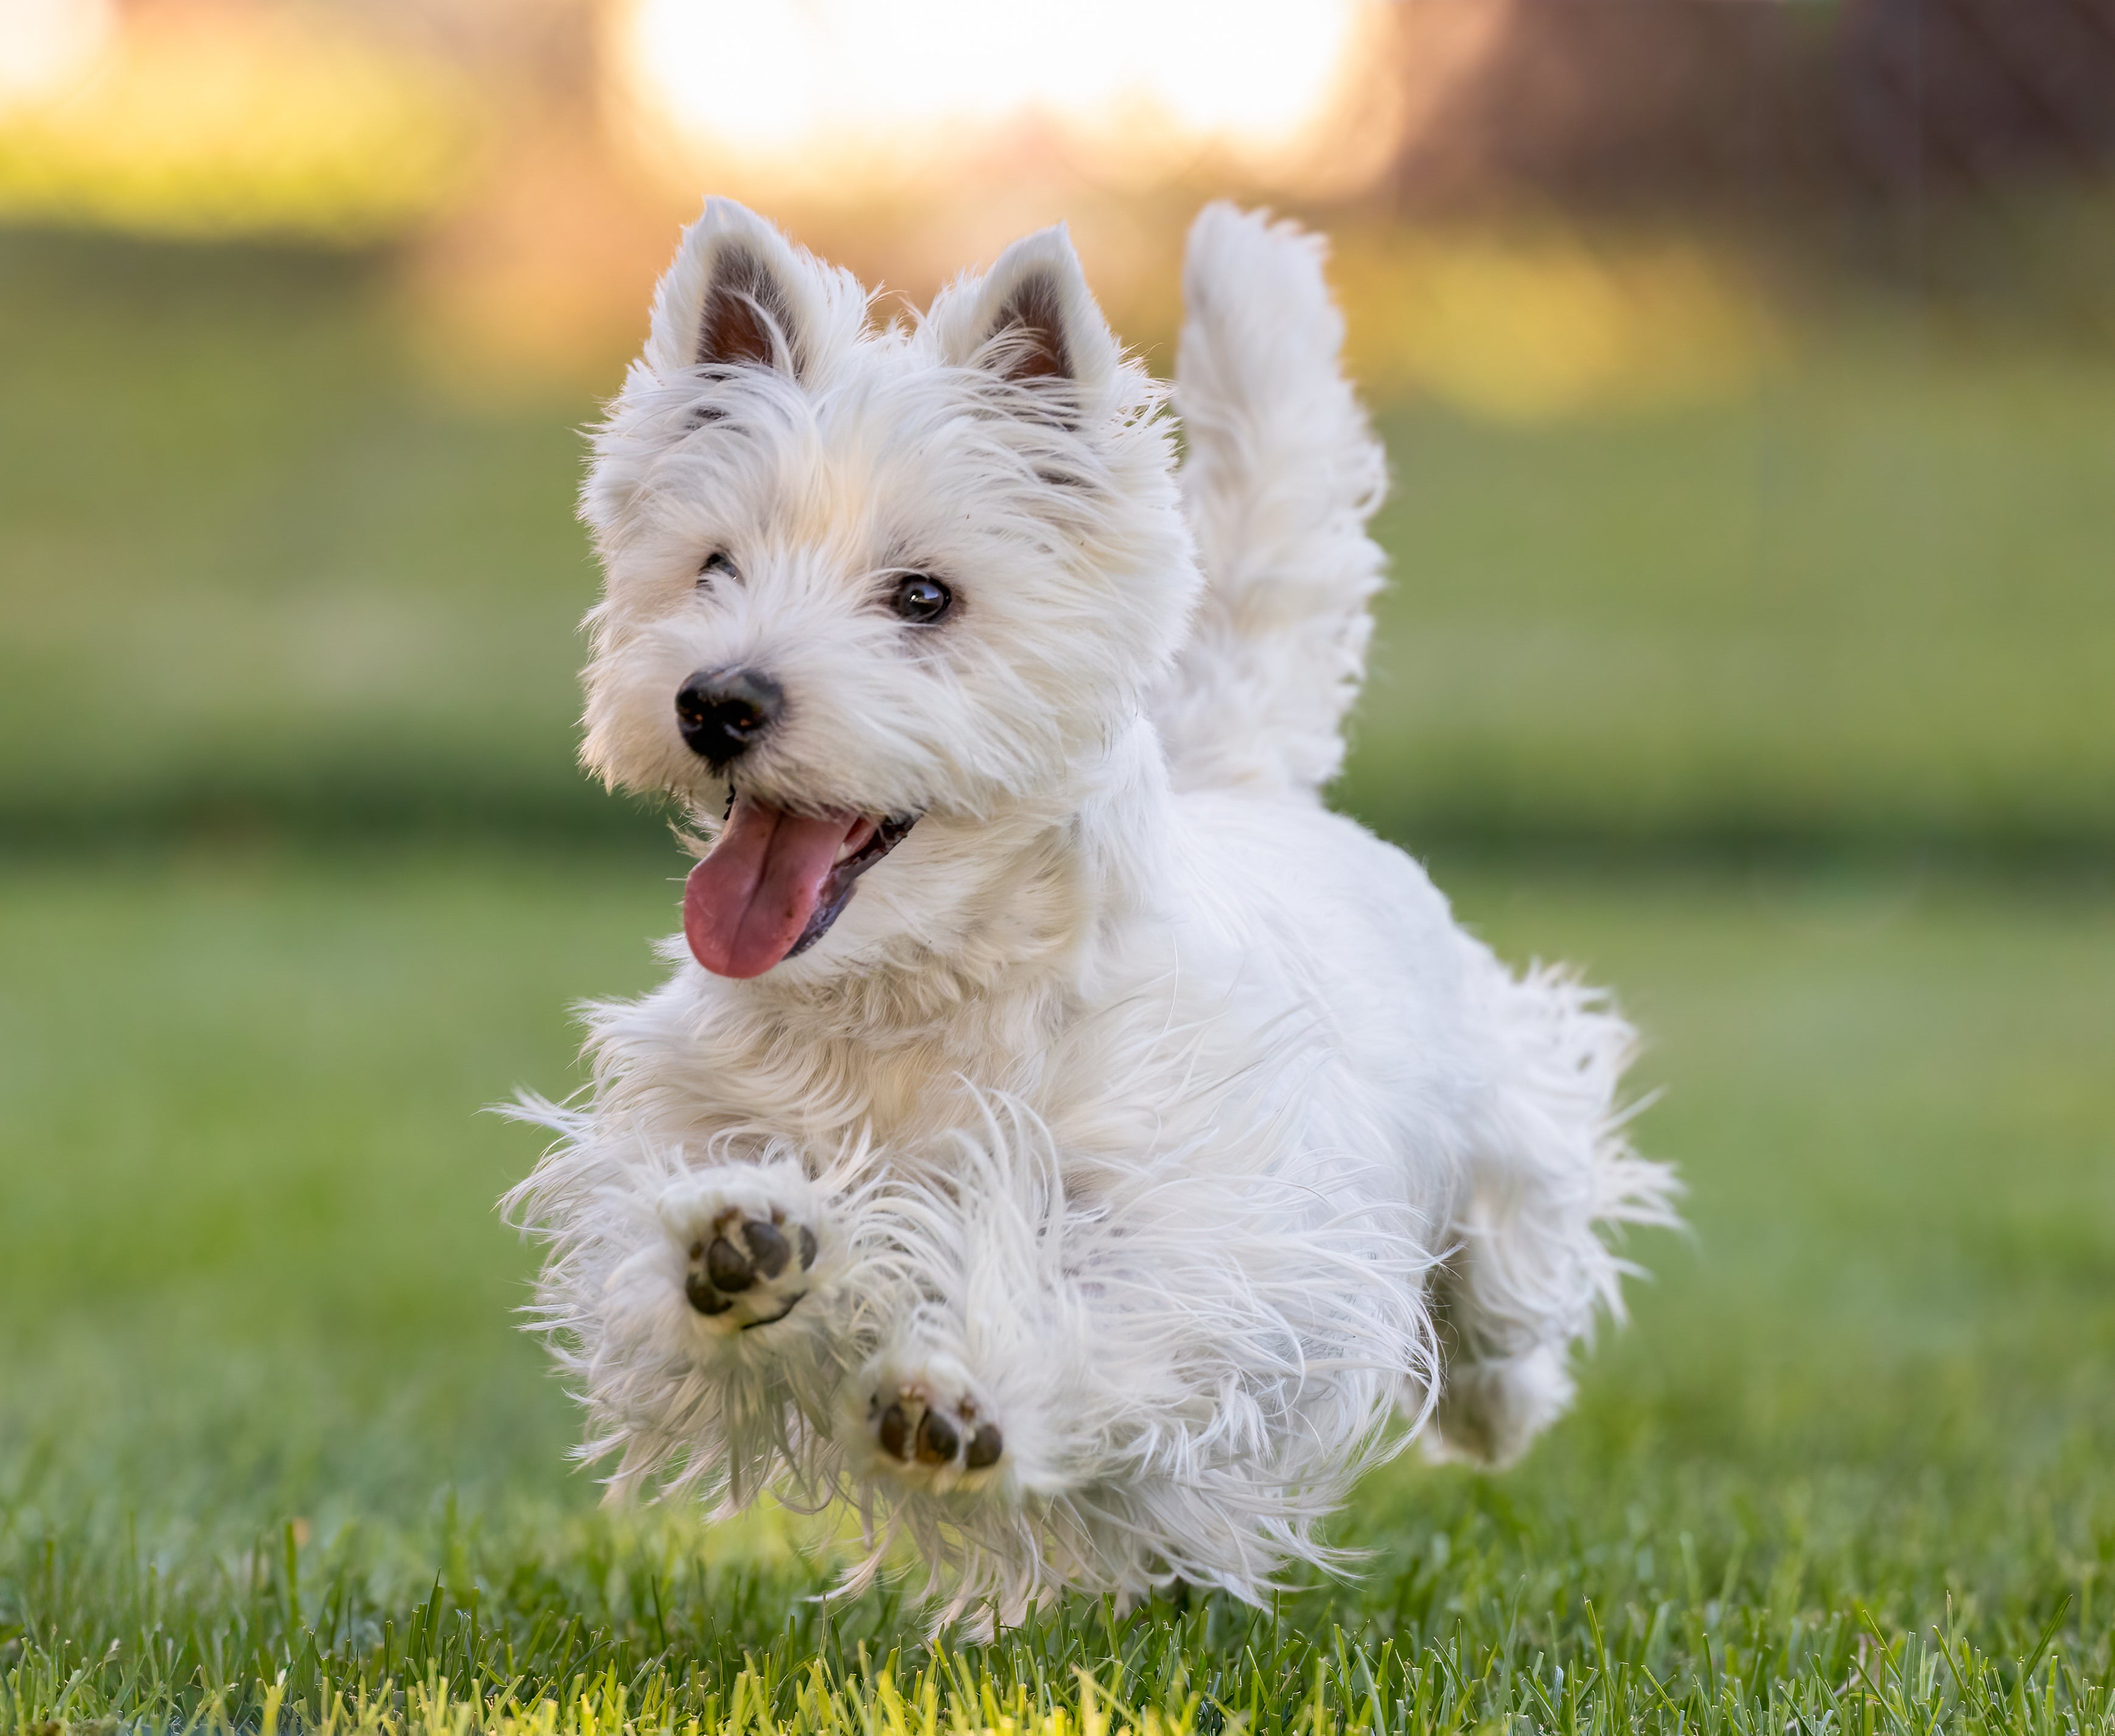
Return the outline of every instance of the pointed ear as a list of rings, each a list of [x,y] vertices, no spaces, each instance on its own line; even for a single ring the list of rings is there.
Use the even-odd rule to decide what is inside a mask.
[[[798,373],[794,325],[788,295],[763,260],[745,248],[733,245],[720,250],[709,274],[699,320],[694,362],[701,364],[744,364],[780,367],[782,371]]]
[[[1062,225],[1025,237],[1007,249],[982,282],[959,284],[936,303],[934,314],[946,358],[958,365],[980,367],[1006,380],[1032,387],[1049,383],[1077,387],[1083,399],[1090,400],[1110,382],[1119,364],[1119,350],[1088,288],[1076,254]]]
[[[731,199],[709,199],[703,216],[685,231],[677,257],[657,291],[646,353],[649,367],[664,376],[701,365],[771,367],[798,377],[809,365],[813,338],[822,309],[810,280],[818,268],[803,259],[773,226]]]

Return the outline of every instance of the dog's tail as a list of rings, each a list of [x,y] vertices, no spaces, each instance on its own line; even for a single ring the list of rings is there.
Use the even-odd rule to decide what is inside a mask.
[[[1385,457],[1338,360],[1344,326],[1324,282],[1322,240],[1262,214],[1216,203],[1201,212],[1190,234],[1184,280],[1186,309],[1174,394],[1187,446],[1181,482],[1207,584],[1191,634],[1156,708],[1177,788],[1242,788],[1265,793],[1314,792],[1336,775],[1344,753],[1342,725],[1363,675],[1372,598],[1380,582],[1383,557],[1365,529],[1386,490]]]

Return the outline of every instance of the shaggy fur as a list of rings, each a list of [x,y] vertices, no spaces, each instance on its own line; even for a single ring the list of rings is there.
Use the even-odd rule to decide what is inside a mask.
[[[617,1482],[856,1504],[879,1565],[898,1537],[924,1552],[946,1618],[1008,1620],[1067,1587],[1133,1596],[1178,1579],[1258,1599],[1290,1563],[1337,1561],[1316,1533],[1357,1475],[1420,1428],[1434,1450],[1507,1462],[1567,1403],[1571,1346],[1621,1301],[1609,1225],[1669,1219],[1670,1175],[1628,1150],[1615,1105],[1632,1033],[1600,998],[1556,971],[1514,975],[1459,928],[1418,865],[1320,804],[1360,676],[1382,557],[1364,528],[1385,486],[1382,454],[1345,379],[1317,241],[1261,216],[1209,208],[1191,234],[1176,405],[1188,448],[1179,472],[1162,392],[1108,332],[1062,229],[1027,237],[909,323],[876,329],[865,291],[739,206],[712,201],[657,294],[651,337],[599,433],[584,506],[608,576],[587,677],[585,759],[609,782],[673,795],[709,846],[726,814],[916,819],[816,943],[750,976],[713,974],[674,940],[670,979],[644,1000],[592,1010],[593,1092],[579,1106],[528,1106],[561,1137],[512,1202],[550,1242],[540,1312],[593,1419],[587,1454],[617,1456]],[[717,767],[679,730],[674,696],[695,671],[765,671],[785,699],[767,735]],[[888,602],[905,573],[943,579],[955,601],[938,621],[906,621]],[[715,1259],[753,1257],[724,1296],[697,1276]],[[694,901],[734,871],[700,868]]]

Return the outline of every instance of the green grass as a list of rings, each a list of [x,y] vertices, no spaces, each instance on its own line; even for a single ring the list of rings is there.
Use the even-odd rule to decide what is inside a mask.
[[[1352,805],[1404,836],[1709,847],[1782,841],[2021,854],[2115,845],[2114,353],[1929,329],[1900,310],[1816,322],[1791,364],[1742,399],[1649,415],[1503,428],[1425,406],[1383,415],[1399,485],[1381,526],[1397,569],[1347,793]],[[424,382],[392,318],[385,259],[177,249],[0,233],[0,324],[34,337],[9,350],[0,402],[0,734],[30,749],[0,758],[0,836],[20,848],[134,831],[653,835],[649,822],[590,792],[571,769],[577,621],[595,581],[571,508],[592,402],[494,392],[489,402],[442,397]]]
[[[622,827],[629,815],[590,791],[573,771],[576,623],[595,584],[585,538],[571,518],[588,402],[469,410],[422,388],[388,315],[383,259],[167,248],[0,233],[0,322],[37,340],[11,350],[0,401],[0,731],[34,751],[9,754],[0,773],[0,831],[17,845],[108,839],[142,825],[191,831]]]
[[[1480,873],[1457,880],[1463,913],[1512,955],[1567,955],[1618,984],[1654,1039],[1640,1083],[1668,1088],[1643,1136],[1684,1166],[1694,1236],[1640,1238],[1636,1320],[1590,1363],[1581,1404],[1520,1470],[1495,1479],[1403,1461],[1368,1484],[1342,1527],[1373,1559],[1356,1583],[1307,1587],[1261,1615],[1209,1598],[1130,1616],[1076,1604],[992,1647],[927,1650],[902,1591],[825,1605],[829,1543],[780,1517],[714,1530],[686,1511],[600,1512],[590,1480],[567,1468],[567,1404],[508,1317],[533,1262],[491,1207],[533,1152],[525,1131],[475,1112],[521,1083],[562,1088],[572,1074],[567,1001],[651,981],[646,940],[672,919],[672,863],[434,850],[333,859],[209,852],[16,867],[0,883],[0,1729],[101,1719],[385,1721],[437,1732],[540,1715],[567,1728],[924,1729],[927,1690],[941,1726],[1078,1711],[1080,1667],[1127,1707],[1246,1727],[1739,1730],[2106,1729],[2115,1592],[2115,900],[2088,885],[1858,876]]]
[[[1992,846],[2016,852],[2115,841],[2115,364],[2090,357],[1905,346],[1903,331],[1817,336],[1815,350],[1748,401],[1636,419],[1503,431],[1429,410],[1383,417],[1399,486],[1379,526],[1395,567],[1346,795],[1351,806],[1401,835],[1752,845],[1768,840]]]

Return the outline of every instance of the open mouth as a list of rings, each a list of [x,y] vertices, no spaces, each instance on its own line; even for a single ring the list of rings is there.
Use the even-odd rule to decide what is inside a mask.
[[[722,976],[744,978],[758,976],[818,942],[849,903],[859,877],[889,853],[911,830],[915,818],[836,813],[810,817],[779,809],[746,795],[737,795],[730,807],[725,827],[712,850],[691,869],[686,883],[683,927],[692,954],[703,968]]]

